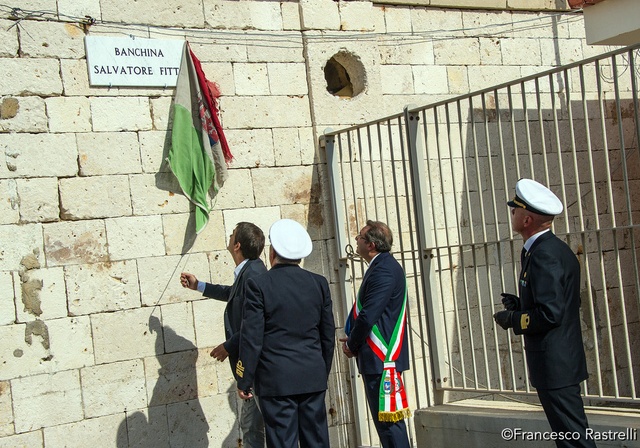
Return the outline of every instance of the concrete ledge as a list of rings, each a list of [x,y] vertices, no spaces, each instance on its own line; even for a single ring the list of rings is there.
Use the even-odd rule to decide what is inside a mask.
[[[549,437],[550,429],[543,410],[540,406],[515,402],[474,400],[466,400],[458,402],[415,411],[414,419],[417,447],[459,446],[467,448],[534,447],[538,448],[555,447],[554,441],[545,441],[541,437]],[[633,410],[587,408],[588,420],[598,447],[615,447],[640,448],[640,413]],[[502,434],[520,430],[517,437],[508,440]]]

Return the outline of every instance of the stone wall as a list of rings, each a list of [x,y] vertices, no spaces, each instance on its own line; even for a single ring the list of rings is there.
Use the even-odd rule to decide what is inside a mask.
[[[23,0],[18,4],[0,5],[0,418],[0,447],[127,446],[238,446],[239,433],[235,420],[238,404],[229,364],[213,361],[208,352],[224,338],[221,315],[225,305],[179,287],[179,272],[190,271],[202,280],[231,283],[233,263],[226,249],[226,239],[238,221],[254,221],[266,231],[277,218],[295,218],[309,229],[315,249],[303,266],[328,277],[334,286],[336,322],[344,322],[342,298],[337,295],[331,199],[319,137],[327,126],[336,128],[399,112],[408,103],[425,103],[461,94],[602,52],[585,44],[582,17],[573,13],[460,9],[384,5],[367,1],[337,2],[330,0],[270,1],[172,0],[113,1]],[[231,162],[228,181],[217,197],[209,226],[195,239],[192,210],[164,161],[170,140],[172,88],[90,87],[83,39],[86,34],[189,40],[208,77],[220,84],[223,123],[235,160]],[[356,446],[347,364],[337,355],[327,398],[332,447]],[[324,67],[334,55],[360,94],[347,99],[328,93]]]

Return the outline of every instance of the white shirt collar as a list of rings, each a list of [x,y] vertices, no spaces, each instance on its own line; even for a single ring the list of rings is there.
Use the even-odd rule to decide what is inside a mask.
[[[244,266],[247,263],[248,259],[244,259],[240,264],[238,264],[234,270],[234,280],[236,279]]]
[[[546,229],[544,230],[539,232],[533,235],[528,239],[527,240],[524,245],[524,249],[528,252],[533,244],[536,240],[539,237],[543,234],[550,231],[550,229]]]

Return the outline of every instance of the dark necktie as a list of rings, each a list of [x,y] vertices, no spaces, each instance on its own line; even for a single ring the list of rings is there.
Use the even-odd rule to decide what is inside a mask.
[[[521,252],[521,265],[524,265],[525,259],[526,254],[527,252],[525,248],[523,248]]]

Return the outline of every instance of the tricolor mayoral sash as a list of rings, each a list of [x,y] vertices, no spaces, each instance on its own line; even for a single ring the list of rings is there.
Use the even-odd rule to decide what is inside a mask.
[[[400,373],[396,371],[395,361],[400,353],[406,329],[406,317],[407,289],[405,285],[405,292],[401,311],[389,341],[385,341],[377,325],[374,325],[367,339],[368,345],[383,363],[384,367],[380,384],[378,420],[382,422],[396,422],[412,416],[409,408],[404,385]],[[359,295],[352,309],[352,318],[354,323],[362,307]]]

